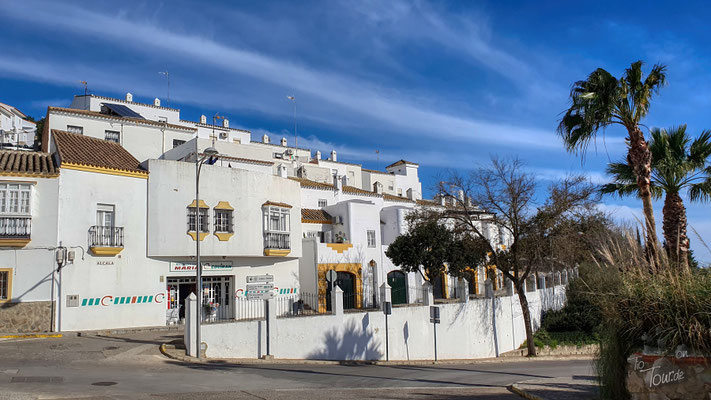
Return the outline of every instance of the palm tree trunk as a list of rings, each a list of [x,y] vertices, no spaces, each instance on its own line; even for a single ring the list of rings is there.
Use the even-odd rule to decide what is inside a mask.
[[[525,289],[525,284],[522,280],[515,285],[515,289],[518,295],[522,311],[524,322],[526,335],[527,345],[527,356],[532,357],[536,356],[536,349],[533,336],[531,317]]]
[[[687,225],[686,213],[683,201],[678,193],[670,192],[666,194],[663,211],[663,232],[669,257],[680,267],[683,272],[688,272],[688,260],[689,242],[686,231]]]
[[[647,143],[642,132],[636,125],[634,128],[628,130],[630,142],[627,158],[629,164],[633,169],[636,175],[639,194],[643,203],[643,210],[645,219],[646,239],[646,249],[654,270],[659,264],[659,260],[657,252],[658,242],[650,188],[651,184],[651,165],[652,157]]]

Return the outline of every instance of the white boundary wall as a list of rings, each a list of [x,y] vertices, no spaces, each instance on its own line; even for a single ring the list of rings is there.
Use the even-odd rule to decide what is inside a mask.
[[[271,327],[270,353],[276,358],[289,359],[358,360],[385,360],[385,317],[381,311],[348,313],[341,315],[326,315],[276,319]],[[503,353],[519,347],[525,341],[525,331],[518,296],[496,296],[493,307],[491,299],[477,298],[465,302],[440,304],[441,323],[437,327],[438,359],[466,359],[494,357],[498,354],[494,337],[492,307],[495,311],[498,353]],[[390,360],[428,360],[434,358],[433,326],[429,321],[429,307],[425,306],[393,307],[393,313],[388,318]],[[257,358],[266,354],[266,321],[244,321],[218,324],[203,324],[202,329],[202,339],[207,345],[206,356],[214,358]],[[543,310],[560,309],[565,301],[565,286],[560,285],[552,288],[541,289],[527,293],[534,329],[538,329]]]

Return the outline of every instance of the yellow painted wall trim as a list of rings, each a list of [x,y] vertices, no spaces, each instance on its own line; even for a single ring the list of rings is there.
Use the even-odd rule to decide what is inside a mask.
[[[354,246],[350,243],[327,243],[326,246],[337,252],[341,254]]]
[[[29,238],[23,239],[7,238],[3,238],[1,239],[0,240],[0,247],[23,247],[30,243],[31,239]]]
[[[7,299],[0,299],[0,303],[3,303],[8,302],[12,300],[12,293],[13,273],[13,269],[9,268],[0,268],[0,272],[7,272],[8,278],[8,284]]]
[[[359,263],[322,263],[317,265],[317,270],[319,299],[325,299],[327,288],[326,273],[330,270],[334,270],[337,272],[345,272],[353,274],[355,276],[356,308],[361,308],[362,302],[363,285],[362,280],[362,265]],[[326,303],[319,301],[319,312],[326,312]]]
[[[201,199],[199,202],[199,208],[203,209],[204,208],[209,208],[209,206]],[[190,208],[194,208],[196,203],[195,204],[195,200],[194,200],[187,206]]]
[[[217,236],[218,240],[221,241],[228,241],[234,234],[235,233],[221,232],[215,232],[215,236]]]
[[[197,237],[197,236],[196,232],[192,231],[186,233],[195,241]],[[208,232],[200,232],[200,241],[203,241],[208,234]]]
[[[290,249],[265,249],[264,251],[264,255],[267,256],[286,256],[290,253]]]
[[[219,201],[217,205],[214,207],[215,209],[226,210],[231,210],[233,211],[234,209],[230,204],[229,202],[225,201]]]
[[[66,169],[98,173],[120,176],[133,177],[144,179],[148,179],[148,172],[138,171],[131,171],[123,170],[112,168],[91,166],[83,164],[77,164],[65,162],[61,164],[61,168]]]
[[[90,251],[96,255],[103,256],[114,256],[120,253],[124,248],[122,247],[90,247]]]

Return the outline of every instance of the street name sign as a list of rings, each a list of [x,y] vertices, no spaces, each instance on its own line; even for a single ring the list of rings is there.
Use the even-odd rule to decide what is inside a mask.
[[[274,278],[273,275],[266,274],[266,275],[247,276],[246,279],[246,283],[269,283],[273,282]]]
[[[274,283],[261,283],[259,284],[247,284],[245,294],[247,299],[250,300],[260,299],[264,300],[274,298]]]

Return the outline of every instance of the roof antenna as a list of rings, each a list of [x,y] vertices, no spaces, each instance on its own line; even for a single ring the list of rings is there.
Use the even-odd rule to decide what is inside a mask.
[[[293,101],[294,107],[293,111],[294,115],[294,125],[295,149],[298,148],[298,144],[297,123],[296,114],[297,110],[296,99],[294,95],[288,95],[287,98],[292,101]]]
[[[166,71],[162,71],[157,73],[164,75],[166,77],[167,83],[167,100],[166,102],[169,107],[170,105],[170,82],[169,73],[166,69]]]
[[[380,151],[377,149],[375,150],[376,156],[376,167],[378,171],[380,171],[379,158]]]
[[[83,81],[79,81],[80,83],[84,85],[84,94],[85,96],[88,95],[88,86],[87,82],[82,80]]]

